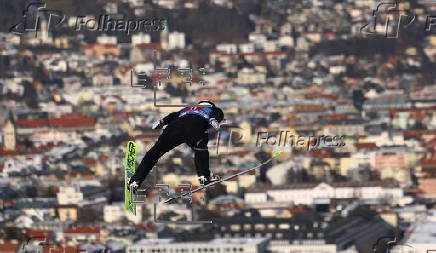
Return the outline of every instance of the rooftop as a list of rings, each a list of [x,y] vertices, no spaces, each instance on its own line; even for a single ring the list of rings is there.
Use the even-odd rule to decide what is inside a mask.
[[[436,222],[432,221],[421,221],[423,222],[418,222],[414,225],[413,229],[405,243],[413,245],[414,244],[436,244]]]

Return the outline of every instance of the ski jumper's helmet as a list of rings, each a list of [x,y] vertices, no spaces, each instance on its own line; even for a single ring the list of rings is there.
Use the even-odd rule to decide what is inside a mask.
[[[198,105],[203,106],[209,106],[213,107],[213,111],[212,116],[213,117],[219,122],[220,122],[224,119],[224,115],[223,111],[212,102],[208,100],[203,100],[199,102],[198,101]]]
[[[199,104],[197,105],[210,106],[216,107],[216,105],[212,102],[208,100],[203,100],[197,103]]]

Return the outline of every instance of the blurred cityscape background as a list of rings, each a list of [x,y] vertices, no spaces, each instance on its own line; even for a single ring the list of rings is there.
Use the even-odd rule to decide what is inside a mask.
[[[281,253],[302,252],[436,252],[436,36],[433,28],[436,2],[429,0],[401,0],[392,3],[369,0],[112,0],[80,1],[76,0],[0,1],[0,252],[122,252],[135,253],[224,252]],[[267,161],[275,151],[284,147],[285,153],[258,169],[194,194],[191,203],[183,199],[171,204],[152,204],[157,192],[150,193],[145,204],[137,205],[136,216],[124,211],[124,151],[127,141],[132,140],[139,144],[138,163],[160,134],[162,130],[151,130],[151,123],[186,104],[192,104],[205,99],[211,100],[224,110],[228,124],[218,132],[210,132],[209,148],[211,169],[222,176],[234,174]],[[184,144],[162,157],[145,185],[168,184],[176,191],[184,182],[198,186],[192,151]],[[213,221],[203,225],[194,221]]]

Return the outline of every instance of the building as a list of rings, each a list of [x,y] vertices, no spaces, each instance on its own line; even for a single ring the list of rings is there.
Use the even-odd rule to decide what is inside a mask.
[[[70,204],[68,205],[58,205],[51,208],[51,216],[56,217],[58,217],[60,221],[77,221],[78,215],[78,206],[76,205]]]
[[[416,222],[425,220],[427,216],[427,210],[425,205],[410,205],[400,208],[396,208],[394,211],[398,216],[401,221],[407,223],[411,223],[411,224]]]
[[[142,210],[141,205],[136,205],[136,215],[131,214],[131,213],[126,211],[124,207],[124,203],[119,203],[121,204],[105,205],[103,211],[104,221],[109,223],[122,221],[126,219],[136,224],[137,224],[141,223],[142,219]]]
[[[161,50],[164,48],[158,43],[138,43],[133,46],[130,52],[130,61],[133,62],[142,62],[151,61],[155,58],[160,60]],[[136,68],[135,70],[139,73],[139,72]]]
[[[377,200],[386,199],[393,202],[399,201],[403,196],[403,190],[397,184],[392,181],[369,181],[367,182],[344,182],[322,183],[314,183],[292,184],[288,185],[255,187],[248,189],[244,196],[246,202],[250,204],[254,203],[277,202],[287,202],[297,204],[313,205],[317,200],[324,199],[341,199],[358,198],[368,200]]]
[[[169,36],[168,41],[168,49],[172,50],[173,49],[184,49],[186,45],[186,43],[185,34],[180,32],[172,32],[167,36]]]
[[[232,44],[222,43],[216,46],[216,50],[223,53],[229,54],[233,54],[237,53],[238,48],[236,44]]]
[[[82,200],[83,202],[83,193],[79,191],[73,187],[60,187],[59,191],[57,194],[58,203],[61,205],[74,204],[79,204]]]
[[[365,122],[361,120],[347,120],[345,121],[344,121],[328,123],[325,125],[323,134],[328,135],[332,135],[343,136],[341,135],[350,136],[364,136],[366,135],[365,128]]]
[[[273,252],[280,253],[291,253],[295,252],[306,253],[311,253],[315,252],[320,253],[336,253],[337,249],[336,245],[332,244],[327,244],[323,242],[319,242],[313,241],[315,242],[311,242],[300,244],[292,244],[277,242],[272,242],[269,249]]]
[[[436,222],[427,220],[425,221],[421,221],[413,224],[411,230],[407,232],[406,239],[404,240],[403,247],[412,248],[414,253],[427,253],[436,250]]]
[[[269,238],[269,243],[268,250],[281,253],[302,252],[337,252],[354,247],[362,249],[375,243],[378,238],[391,235],[393,228],[380,217],[370,212],[365,212],[364,207],[358,213],[345,217],[337,216],[333,219],[319,215],[314,212],[300,208],[295,210],[293,216],[289,218],[261,217],[256,209],[247,209],[234,216],[230,217],[215,219],[213,225],[205,225],[200,229],[196,231],[190,231],[182,234],[174,232],[164,236],[172,238],[177,238],[177,241],[207,241],[211,238],[236,239],[240,238],[255,239]]]
[[[3,169],[1,175],[3,177],[7,177],[12,173],[16,172],[20,172],[21,167],[19,166],[18,165],[14,159],[10,158],[9,158],[5,160],[3,164]]]
[[[237,81],[237,83],[242,85],[257,84],[262,84],[266,83],[266,73],[260,72],[258,72],[253,69],[247,68],[243,68],[242,70],[238,72]]]
[[[47,253],[59,252],[66,253],[71,253],[84,252],[83,250],[75,247],[62,247],[51,245],[47,246],[42,246],[42,251],[38,251],[38,252]]]
[[[2,133],[3,133],[0,139],[3,143],[3,148],[6,150],[15,150],[16,148],[16,132],[14,120],[11,113],[10,113],[4,124],[2,128]]]
[[[98,36],[97,39],[97,43],[102,44],[117,44],[117,37],[115,36],[106,36],[102,35],[104,36]]]
[[[97,43],[93,44],[88,44],[82,47],[82,50],[85,55],[88,56],[98,57],[106,55],[111,55],[118,56],[122,53],[121,52],[120,48],[115,44],[102,44]]]
[[[72,228],[66,229],[63,233],[64,237],[67,243],[71,243],[72,245],[76,245],[77,243],[92,242],[96,242],[100,241],[100,228],[96,227],[97,228],[89,227],[74,227],[76,228]]]
[[[134,46],[138,44],[146,44],[151,43],[151,36],[149,34],[143,33],[139,33],[131,36],[131,42],[132,46]]]
[[[255,44],[253,43],[244,43],[239,45],[239,51],[242,53],[253,53],[255,50]]]
[[[405,167],[405,155],[404,153],[394,152],[377,152],[375,156],[375,164],[374,168],[377,170],[380,170],[384,168],[391,168],[400,169]]]
[[[373,245],[381,238],[392,237],[394,236],[393,227],[381,218],[378,216],[373,216],[366,214],[367,215],[350,216],[330,222],[329,227],[325,229],[326,242],[329,244],[334,244],[337,246],[338,252],[352,248],[353,246],[360,252],[373,252]]]
[[[9,240],[2,240],[4,239],[0,240],[0,252],[3,253],[13,253],[17,252],[18,249],[19,251],[19,247],[20,245],[17,240],[13,240],[7,241]]]
[[[126,252],[129,253],[153,253],[157,252],[172,253],[181,253],[188,252],[192,253],[209,252],[242,252],[258,253],[265,252],[269,244],[269,240],[264,238],[237,238],[227,239],[221,238],[223,239],[215,239],[205,242],[175,242],[174,239],[143,239],[133,245],[127,247]]]
[[[297,243],[301,240],[310,240],[323,241],[324,237],[323,230],[323,226],[327,225],[320,216],[315,215],[311,213],[298,214],[290,218],[261,217],[256,209],[248,209],[243,212],[243,216],[236,216],[214,220],[214,221],[219,227],[212,231],[215,238],[237,238],[241,237],[250,238],[267,238],[271,240],[271,242],[285,242],[289,244]]]
[[[421,196],[425,198],[435,198],[436,194],[436,178],[432,177],[427,177],[419,180],[419,185],[422,192]]]

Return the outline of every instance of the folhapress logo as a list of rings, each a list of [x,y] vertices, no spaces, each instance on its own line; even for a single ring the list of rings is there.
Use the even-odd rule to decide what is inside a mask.
[[[135,32],[154,32],[163,31],[166,27],[166,20],[161,18],[126,19],[112,19],[108,14],[100,15],[98,18],[89,18],[85,16],[77,16],[76,19],[75,26],[71,28],[78,32],[83,31],[97,31],[104,32],[113,31],[124,32],[128,35]],[[36,38],[43,19],[48,32],[49,30],[54,27],[59,25],[65,21],[66,17],[63,12],[56,10],[50,10],[46,9],[46,3],[37,1],[29,3],[23,12],[21,21],[10,28],[10,32],[20,35],[30,32],[34,32]]]
[[[128,35],[134,32],[140,31],[144,32],[148,32],[155,31],[153,32],[162,31],[165,29],[165,19],[160,19],[156,18],[152,19],[148,18],[142,19],[111,19],[110,15],[104,14],[106,15],[100,15],[98,19],[90,18],[90,19],[83,16],[78,16],[76,20],[75,31],[80,31],[84,30],[93,31],[101,31],[105,32],[112,31],[123,31]]]
[[[46,9],[46,4],[43,2],[33,2],[28,4],[23,12],[21,21],[10,28],[10,32],[16,34],[21,35],[28,32],[34,32],[36,38],[40,27],[40,22],[43,17],[46,21],[47,30],[62,23],[65,19],[65,15],[61,11],[53,10]]]
[[[397,1],[395,1],[390,3],[386,2],[381,2],[373,12],[372,19],[371,23],[365,25],[360,28],[361,33],[370,34],[376,34],[383,35],[387,38],[398,38],[399,34],[401,28],[406,28],[415,21],[416,15],[412,13],[408,10],[399,10]]]

